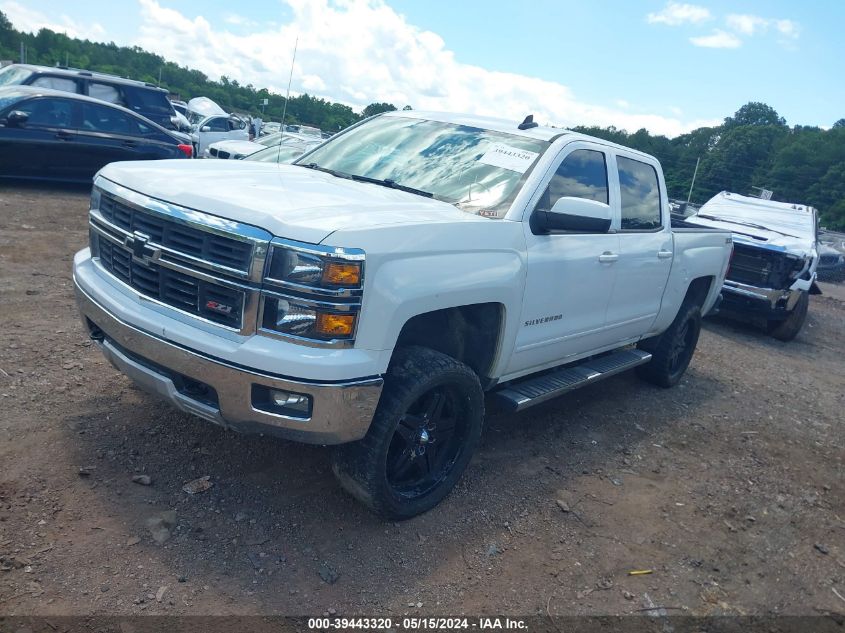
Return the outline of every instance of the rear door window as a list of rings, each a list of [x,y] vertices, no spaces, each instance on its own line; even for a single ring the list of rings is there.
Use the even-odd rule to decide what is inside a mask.
[[[621,198],[621,230],[648,231],[662,228],[660,193],[657,173],[654,167],[646,163],[622,156],[617,156]]]
[[[137,136],[141,134],[140,126],[134,117],[117,109],[90,103],[82,103],[82,120],[81,129],[88,131],[121,135]]]
[[[30,100],[20,104],[16,109],[29,114],[25,127],[45,127],[68,128],[72,127],[75,102],[66,99],[47,97]]]
[[[39,76],[30,85],[39,87],[75,93],[78,92],[78,85],[75,79],[65,77],[49,76]]]
[[[114,104],[125,106],[126,102],[123,94],[119,87],[106,83],[89,81],[88,93],[91,97]]]

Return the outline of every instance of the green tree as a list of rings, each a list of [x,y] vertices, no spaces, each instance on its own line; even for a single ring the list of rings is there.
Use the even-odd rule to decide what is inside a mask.
[[[759,102],[749,102],[741,107],[732,117],[727,117],[724,121],[724,127],[728,129],[733,127],[751,125],[774,126],[786,126],[786,121],[774,109],[766,104]]]
[[[380,103],[372,103],[364,108],[362,112],[362,117],[364,118],[385,112],[398,110],[395,106],[389,103],[384,102]]]

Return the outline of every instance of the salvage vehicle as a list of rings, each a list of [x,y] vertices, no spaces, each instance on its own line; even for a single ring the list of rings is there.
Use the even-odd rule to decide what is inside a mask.
[[[783,341],[793,340],[802,328],[807,316],[810,294],[821,294],[816,282],[816,270],[819,262],[817,212],[812,206],[772,201],[723,191],[712,198],[694,214],[686,218],[687,225],[727,229],[733,232],[734,251],[723,289],[723,303],[720,309],[724,314],[759,321],[773,337]]]
[[[185,119],[175,111],[169,99],[167,91],[152,84],[128,79],[109,74],[63,67],[54,67],[25,64],[13,64],[0,69],[0,86],[28,85],[44,89],[59,90],[84,95],[124,107],[151,120],[164,128],[172,130],[182,130]]]
[[[189,141],[177,132],[164,129],[155,123],[124,108],[81,95],[29,86],[0,87],[0,177],[84,182],[89,183],[98,170],[109,162],[183,158],[191,158],[192,147]]]
[[[72,274],[85,329],[112,363],[140,385],[187,412],[229,428],[333,446],[333,469],[342,486],[380,516],[398,520],[422,513],[441,501],[459,480],[480,440],[486,393],[516,412],[633,367],[651,383],[670,388],[681,380],[696,347],[702,318],[717,303],[732,247],[729,231],[671,227],[664,178],[659,161],[648,155],[571,131],[481,117],[404,111],[379,115],[355,124],[287,166],[248,161],[200,161],[110,164],[96,178],[90,204],[90,246],[76,254]]]

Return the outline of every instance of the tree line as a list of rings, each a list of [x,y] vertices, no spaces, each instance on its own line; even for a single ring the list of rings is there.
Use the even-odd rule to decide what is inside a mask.
[[[845,231],[845,118],[835,122],[830,129],[808,126],[790,126],[771,106],[753,101],[743,106],[719,126],[700,128],[671,139],[642,129],[632,133],[613,127],[578,126],[572,129],[655,155],[663,165],[670,197],[686,200],[697,163],[698,169],[690,200],[701,203],[723,190],[749,195],[757,187],[773,190],[775,200],[808,204],[819,208],[823,225]],[[18,59],[21,42],[25,46],[28,63],[48,65],[60,64],[119,75],[159,85],[181,98],[207,96],[229,111],[257,115],[262,113],[262,101],[268,99],[262,115],[265,120],[280,120],[285,107],[285,96],[225,76],[216,81],[197,70],[179,65],[138,47],[124,47],[74,38],[44,28],[34,34],[17,31],[0,11],[0,59]],[[290,97],[286,112],[287,122],[315,125],[326,131],[339,131],[364,117],[398,108],[389,103],[371,103],[358,114],[349,106],[306,94]]]

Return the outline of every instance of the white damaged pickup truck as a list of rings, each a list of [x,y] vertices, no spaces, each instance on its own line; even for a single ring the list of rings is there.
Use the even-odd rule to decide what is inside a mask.
[[[672,229],[662,169],[654,157],[569,131],[493,119],[402,111],[363,120],[289,165],[232,161],[172,161],[109,164],[96,178],[90,209],[90,246],[75,256],[73,279],[86,330],[114,365],[140,385],[183,410],[229,428],[333,446],[333,468],[342,485],[378,514],[398,520],[429,510],[449,493],[468,463],[481,435],[486,395],[517,411],[635,366],[642,377],[665,388],[676,384],[687,369],[698,339],[701,319],[718,301],[732,247],[730,232],[710,229]]]
[[[816,271],[819,261],[817,210],[810,206],[766,200],[723,191],[712,198],[693,215],[686,218],[684,225],[726,229],[733,232],[734,251],[723,289],[722,313],[760,322],[773,337],[783,341],[793,340],[803,327],[809,307],[809,295],[822,293],[816,284]]]

